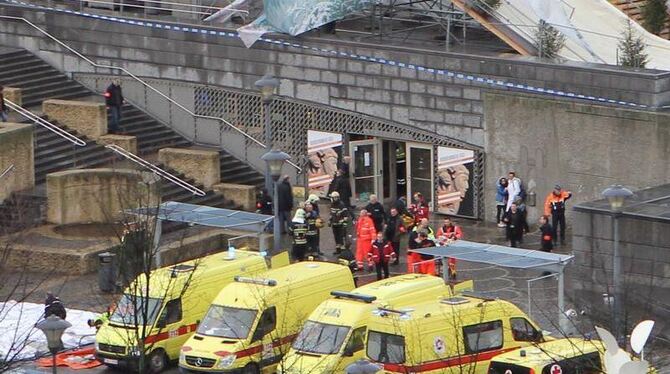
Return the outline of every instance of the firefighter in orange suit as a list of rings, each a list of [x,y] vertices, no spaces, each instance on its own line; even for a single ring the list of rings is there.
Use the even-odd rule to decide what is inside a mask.
[[[365,209],[360,211],[360,215],[356,225],[356,233],[357,237],[356,250],[356,258],[358,269],[362,270],[373,241],[374,241],[377,235],[374,222]]]
[[[568,191],[563,190],[560,185],[556,184],[553,191],[549,193],[545,200],[544,214],[548,216],[551,214],[552,220],[554,246],[558,243],[556,243],[558,236],[558,226],[560,223],[560,233],[561,245],[565,245],[565,230],[566,226],[565,215],[566,201],[572,197],[572,193]]]
[[[450,217],[444,218],[444,222],[443,226],[438,229],[437,234],[438,239],[440,245],[447,245],[452,242],[463,238],[463,233],[461,227],[455,224]],[[454,280],[456,279],[456,259],[449,256],[447,262],[449,279]]]

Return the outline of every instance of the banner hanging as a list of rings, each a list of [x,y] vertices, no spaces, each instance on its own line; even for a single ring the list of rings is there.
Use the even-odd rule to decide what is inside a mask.
[[[474,207],[474,195],[470,186],[471,181],[474,174],[473,166],[474,164],[474,151],[456,148],[438,147],[438,163],[437,210],[439,213],[452,215],[475,216]]]
[[[308,142],[308,163],[307,170],[309,194],[315,194],[320,197],[327,197],[328,188],[335,175],[342,156],[342,152],[343,138],[341,134],[308,130],[307,134]]]

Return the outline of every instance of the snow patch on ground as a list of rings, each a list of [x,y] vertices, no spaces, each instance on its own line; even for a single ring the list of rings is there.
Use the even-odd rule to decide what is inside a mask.
[[[12,301],[0,304],[0,342],[0,360],[29,360],[48,353],[46,339],[43,333],[33,326],[42,319],[45,305],[32,303],[20,303]],[[72,309],[67,309],[67,316],[66,320],[73,325],[64,332],[62,339],[65,348],[73,348],[81,345],[92,344],[95,340],[95,329],[87,325],[87,320],[95,318],[98,314],[91,312]]]

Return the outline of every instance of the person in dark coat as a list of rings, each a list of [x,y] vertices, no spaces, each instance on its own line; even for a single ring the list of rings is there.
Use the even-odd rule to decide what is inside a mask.
[[[308,225],[305,220],[306,214],[304,210],[300,208],[298,208],[293,219],[289,225],[289,231],[293,239],[292,256],[295,261],[303,261],[307,250],[307,237]]]
[[[392,244],[395,255],[395,259],[393,265],[399,265],[400,249],[400,243],[401,237],[406,231],[406,230],[401,217],[397,209],[395,207],[390,209],[390,213],[385,230],[385,236]]]
[[[332,228],[334,239],[336,244],[335,247],[335,254],[340,254],[345,247],[346,235],[350,214],[348,209],[340,199],[340,195],[337,191],[333,191],[330,195],[332,202],[330,208],[330,215],[329,224]]]
[[[554,234],[553,227],[549,223],[549,219],[547,215],[542,215],[539,220],[540,225],[541,241],[541,250],[547,252],[551,252],[553,248],[553,240]]]
[[[7,122],[8,118],[8,109],[4,101],[4,97],[3,92],[4,87],[0,85],[0,120],[3,122]]]
[[[257,196],[256,208],[256,212],[261,214],[270,215],[274,215],[273,208],[273,201],[272,196],[270,196],[267,190],[264,187]]]
[[[383,206],[378,200],[376,194],[371,194],[369,198],[369,204],[365,208],[370,215],[374,223],[377,232],[381,232],[383,228],[386,221],[386,214]]]
[[[332,191],[338,192],[341,200],[347,208],[352,213],[351,199],[352,195],[351,187],[349,179],[344,175],[344,171],[340,168],[336,173],[335,177],[331,183],[332,187]]]
[[[64,320],[66,319],[66,311],[64,306],[58,297],[54,296],[50,291],[47,295],[45,302],[44,318],[54,315]]]
[[[122,118],[122,107],[125,102],[119,80],[115,79],[107,88],[104,94],[106,105],[111,117],[108,129],[108,133],[113,134],[118,132],[120,128],[120,122]]]
[[[503,220],[507,226],[507,237],[510,241],[510,247],[517,247],[519,243],[523,242],[523,234],[528,232],[529,228],[526,220],[526,216],[523,212],[519,210],[516,203],[512,203],[509,211],[505,215]]]
[[[278,208],[279,222],[281,233],[284,234],[286,233],[286,227],[289,223],[291,218],[291,212],[293,208],[293,196],[292,187],[289,181],[289,175],[284,175],[281,181],[277,187],[278,197]]]

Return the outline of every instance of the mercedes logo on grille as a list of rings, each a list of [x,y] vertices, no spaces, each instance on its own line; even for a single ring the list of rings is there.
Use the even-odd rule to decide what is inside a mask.
[[[195,362],[195,365],[199,367],[202,366],[203,362],[202,358],[197,358]]]

